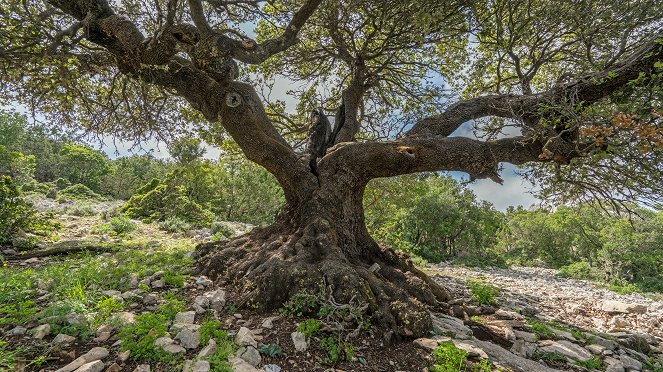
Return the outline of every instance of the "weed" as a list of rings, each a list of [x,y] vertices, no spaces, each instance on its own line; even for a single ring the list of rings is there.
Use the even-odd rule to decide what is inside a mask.
[[[183,274],[171,272],[172,271],[167,271],[162,277],[165,283],[171,286],[179,288],[182,288],[184,285],[185,276]]]
[[[470,288],[472,294],[471,296],[473,300],[481,304],[486,305],[497,305],[498,303],[494,298],[500,294],[500,290],[496,287],[492,285],[485,283],[481,281],[470,281],[468,284]]]
[[[539,359],[550,362],[566,362],[567,360],[566,356],[563,355],[559,353],[553,352],[535,352],[533,356],[534,359]]]
[[[320,347],[326,352],[327,356],[324,362],[332,364],[342,360],[349,361],[351,360],[354,353],[354,348],[352,344],[345,342],[340,342],[337,335],[330,335],[320,340]]]
[[[166,218],[163,222],[159,223],[159,227],[163,230],[170,233],[182,233],[192,229],[193,225],[185,220],[181,218],[173,216]]]
[[[431,372],[456,372],[465,370],[464,364],[467,359],[468,354],[464,351],[458,348],[451,342],[441,342],[431,354],[434,364],[430,369]]]
[[[96,309],[95,322],[97,324],[104,322],[111,314],[117,312],[121,310],[125,307],[124,303],[119,301],[114,297],[108,297],[106,298],[100,299],[95,308]]]
[[[204,321],[199,329],[201,344],[206,346],[210,339],[214,339],[218,343],[222,342],[229,339],[227,332],[221,328],[221,323],[217,321]]]
[[[597,370],[602,370],[604,369],[604,365],[602,361],[599,357],[595,356],[592,356],[592,357],[584,361],[576,361],[575,364],[582,367],[586,368],[590,370],[596,369]]]
[[[237,307],[234,303],[230,303],[226,305],[226,309],[227,313],[232,314],[236,313],[237,311]]]
[[[557,339],[557,336],[547,324],[541,321],[531,318],[527,320],[527,322],[529,327],[531,331],[537,335],[541,339]]]
[[[161,349],[154,346],[155,339],[165,335],[167,331],[167,325],[169,320],[164,314],[146,313],[136,316],[135,323],[122,328],[119,333],[119,336],[122,341],[121,348],[125,351],[130,351],[130,355],[133,360],[151,360],[167,362],[173,362],[175,358]]]
[[[302,316],[308,314],[313,314],[320,305],[320,301],[316,295],[304,289],[291,297],[288,301],[284,303],[281,313],[288,316]]]
[[[296,329],[299,332],[303,333],[308,340],[312,335],[318,333],[322,327],[322,322],[316,319],[308,319],[299,323]]]
[[[228,363],[227,358],[235,353],[236,349],[236,345],[234,343],[230,338],[226,338],[217,343],[217,349],[216,353],[212,355],[209,359],[210,366],[212,372],[233,372],[232,366]]]
[[[178,297],[176,293],[168,292],[162,297],[166,302],[159,307],[159,312],[166,316],[169,319],[173,319],[177,313],[185,311],[186,307],[186,302]]]
[[[264,344],[259,345],[258,350],[261,353],[271,357],[276,357],[280,356],[283,352],[283,349],[278,344],[274,343],[271,343],[266,345]]]
[[[15,362],[16,355],[18,354],[18,350],[14,349],[14,350],[10,349],[5,341],[0,340],[0,370],[5,370],[9,371],[14,370]]]
[[[120,236],[121,235],[125,235],[134,231],[137,229],[137,225],[127,217],[124,216],[112,217],[109,222],[103,224],[99,227],[99,231],[102,232]]]

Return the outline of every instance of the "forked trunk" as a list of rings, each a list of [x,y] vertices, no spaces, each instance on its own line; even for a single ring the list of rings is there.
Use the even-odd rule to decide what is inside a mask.
[[[273,225],[256,229],[250,233],[230,241],[202,244],[198,249],[203,256],[198,263],[199,272],[208,276],[238,295],[240,306],[253,306],[268,309],[278,308],[291,297],[304,289],[316,292],[323,282],[337,303],[359,302],[366,305],[374,323],[401,336],[418,336],[426,334],[430,329],[429,307],[438,307],[449,299],[447,293],[404,257],[390,249],[379,246],[371,237],[365,227],[362,200],[365,183],[353,182],[351,177],[343,176],[340,168],[326,179],[321,172],[319,186],[310,191],[310,197],[297,205],[288,204],[282,211]]]

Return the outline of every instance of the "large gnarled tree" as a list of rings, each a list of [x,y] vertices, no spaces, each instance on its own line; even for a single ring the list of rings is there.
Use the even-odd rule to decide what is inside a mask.
[[[662,5],[652,1],[560,2],[540,0],[454,1],[369,1],[363,0],[262,2],[250,0],[23,0],[0,5],[0,72],[4,102],[21,102],[62,125],[98,133],[112,133],[125,140],[175,136],[194,127],[214,139],[232,138],[247,157],[272,172],[284,190],[286,203],[275,224],[222,244],[205,245],[197,268],[237,293],[241,303],[275,308],[303,288],[316,288],[322,280],[330,286],[337,302],[360,301],[367,304],[376,321],[403,336],[423,335],[431,327],[428,310],[449,301],[448,293],[401,256],[373,241],[364,224],[362,200],[364,188],[371,179],[428,171],[463,171],[473,178],[488,178],[500,183],[500,163],[528,166],[542,180],[567,180],[576,194],[602,193],[625,200],[660,203],[661,146],[661,70],[663,66]],[[308,113],[320,106],[344,121],[341,129],[313,172],[301,145]],[[264,102],[259,94],[279,75],[306,83],[291,93],[301,100],[294,113],[285,111],[283,102]],[[469,121],[484,135],[477,139],[451,135]],[[605,191],[607,185],[623,185],[618,192]],[[256,26],[254,39],[241,31]],[[621,169],[629,169],[629,179],[620,175]]]

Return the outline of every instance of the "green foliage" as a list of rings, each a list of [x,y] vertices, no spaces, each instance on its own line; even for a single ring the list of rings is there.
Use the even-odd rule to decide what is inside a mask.
[[[602,370],[606,367],[605,366],[601,359],[597,356],[592,356],[592,357],[586,360],[581,360],[575,361],[575,364],[579,366],[583,367],[589,370]]]
[[[40,234],[47,234],[60,226],[51,221],[48,217],[37,212],[31,204],[23,198],[21,192],[18,187],[9,176],[3,176],[0,179],[0,245],[9,244],[13,244],[17,235],[21,232],[28,232]]]
[[[174,357],[154,345],[156,339],[165,335],[167,331],[168,317],[163,314],[146,313],[136,316],[134,324],[127,325],[120,330],[119,337],[122,341],[121,348],[124,351],[130,351],[130,357],[134,360],[149,360],[171,362]]]
[[[322,322],[316,319],[308,319],[303,321],[298,324],[296,330],[304,334],[307,339],[321,330],[322,326]]]
[[[99,228],[100,232],[106,233],[110,233],[114,235],[124,235],[132,232],[137,229],[137,225],[127,217],[123,216],[113,217],[109,222],[102,224]]]
[[[321,339],[319,344],[320,348],[324,350],[326,354],[325,362],[328,363],[333,364],[339,361],[351,361],[354,354],[354,348],[352,344],[347,342],[340,342],[338,335],[331,335]]]
[[[111,169],[109,160],[105,154],[83,145],[71,143],[66,143],[61,148],[59,153],[61,157],[61,169],[63,176],[69,180],[72,184],[81,184],[96,192],[100,192],[100,184],[104,176],[109,173]]]
[[[100,299],[95,308],[97,312],[95,317],[96,323],[100,323],[104,321],[112,314],[119,311],[123,310],[125,307],[125,303],[120,301],[114,297],[108,297]]]
[[[0,145],[0,175],[4,175],[11,176],[18,184],[24,184],[33,181],[36,163],[34,156],[30,155],[27,156],[20,152],[16,151],[9,151],[4,145]]]
[[[596,269],[591,267],[588,262],[580,261],[559,268],[559,275],[564,277],[580,279],[593,280],[599,279],[600,277]]]
[[[443,342],[438,345],[431,355],[434,364],[430,369],[431,372],[454,372],[465,371],[465,364],[468,354],[464,351],[458,348],[451,342]]]
[[[110,172],[103,177],[100,186],[101,194],[108,195],[116,199],[128,200],[141,187],[154,178],[162,179],[166,174],[168,170],[171,166],[164,161],[156,159],[150,155],[134,155],[136,156],[122,157],[112,161]]]
[[[527,321],[530,331],[537,335],[538,339],[557,339],[557,335],[553,331],[550,326],[543,322],[533,318],[529,318]]]
[[[503,222],[503,216],[488,203],[480,203],[469,189],[451,178],[434,174],[427,174],[415,176],[403,176],[391,179],[372,180],[365,193],[364,202],[366,210],[366,221],[370,232],[378,239],[397,249],[431,262],[437,262],[450,259],[483,265],[503,265],[500,259],[490,250],[495,240],[495,235]]]
[[[133,218],[142,218],[157,221],[163,221],[170,217],[177,217],[190,223],[200,226],[205,226],[210,224],[212,219],[212,214],[197,203],[189,198],[186,188],[182,186],[174,186],[171,184],[166,184],[157,179],[153,179],[147,184],[139,189],[119,210]]]
[[[233,371],[232,367],[228,361],[227,362],[228,357],[234,354],[236,350],[236,347],[233,341],[229,339],[225,339],[221,342],[217,343],[217,352],[210,357],[209,359],[211,370],[213,372],[231,372]]]
[[[307,314],[313,314],[320,308],[321,304],[319,296],[306,290],[303,290],[290,297],[290,299],[284,303],[280,311],[284,315],[300,317]]]
[[[497,305],[498,303],[495,298],[497,296],[500,294],[500,290],[496,287],[490,284],[479,281],[470,281],[468,284],[470,288],[472,300],[484,305]]]
[[[217,343],[221,343],[229,339],[227,332],[222,328],[220,322],[216,321],[209,320],[202,323],[199,329],[201,344],[206,346],[210,339],[214,339]]]
[[[100,199],[101,196],[83,184],[78,183],[67,187],[59,191],[57,199],[58,201],[75,200],[81,200]]]
[[[283,352],[283,350],[280,345],[279,345],[275,343],[272,343],[268,344],[260,344],[258,348],[258,351],[263,354],[273,358],[280,356]]]
[[[14,349],[7,346],[7,342],[0,340],[0,370],[13,371],[15,364],[17,355],[19,350]]]
[[[197,138],[187,137],[182,137],[171,142],[168,147],[168,151],[177,163],[185,165],[198,161],[202,158],[206,151],[201,145],[201,140]]]
[[[183,219],[176,216],[172,216],[166,218],[163,222],[159,223],[159,227],[163,230],[167,232],[174,233],[183,233],[192,229],[193,228],[192,224]]]
[[[169,270],[162,277],[162,278],[166,284],[171,286],[173,287],[180,288],[184,287],[185,275],[184,275],[180,273],[173,272]]]
[[[535,352],[533,356],[534,359],[540,359],[549,362],[559,362],[563,363],[567,362],[567,357],[559,353],[553,352]]]

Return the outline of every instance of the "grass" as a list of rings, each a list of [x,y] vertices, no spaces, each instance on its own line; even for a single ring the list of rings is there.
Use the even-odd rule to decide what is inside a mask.
[[[563,355],[555,352],[535,352],[533,356],[534,359],[539,359],[550,362],[567,362],[567,358]]]
[[[494,298],[500,294],[500,290],[496,287],[482,281],[474,280],[467,283],[471,291],[471,299],[483,305],[497,305],[498,301]]]
[[[592,357],[584,361],[576,361],[575,364],[582,367],[586,368],[590,370],[602,370],[605,368],[604,364],[600,358],[596,356],[592,356]]]
[[[557,339],[557,336],[548,324],[533,318],[529,318],[527,321],[530,330],[535,334],[536,334],[539,339]]]

